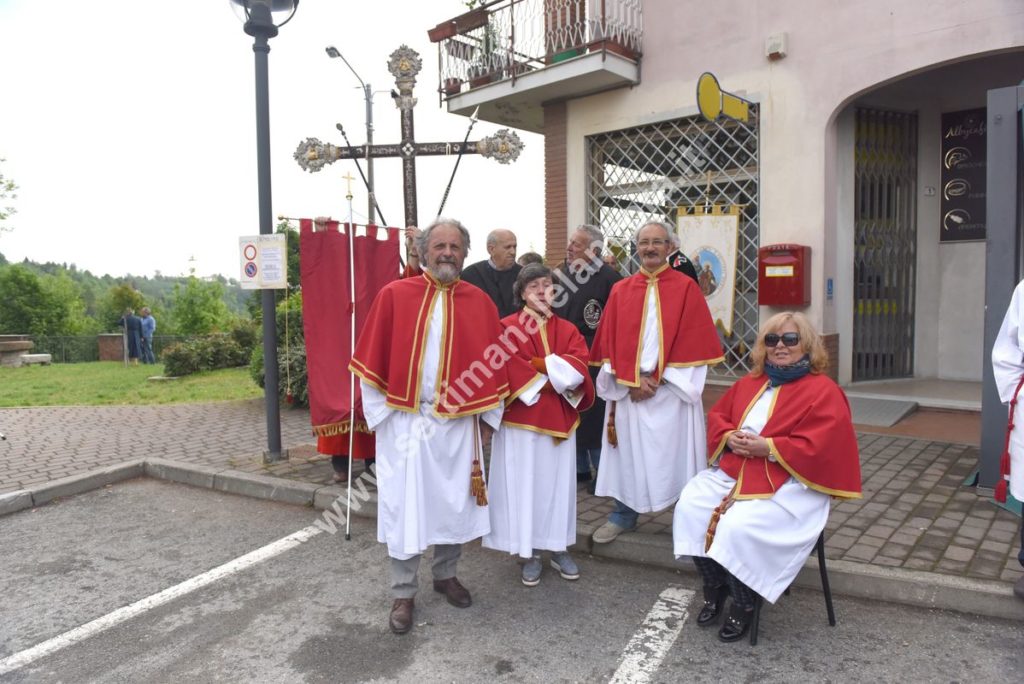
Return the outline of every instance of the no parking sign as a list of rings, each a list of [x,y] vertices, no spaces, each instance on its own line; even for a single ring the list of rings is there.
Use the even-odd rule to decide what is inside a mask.
[[[240,285],[242,289],[283,289],[287,287],[287,243],[285,234],[273,234],[269,235],[245,236],[239,238],[240,270]]]

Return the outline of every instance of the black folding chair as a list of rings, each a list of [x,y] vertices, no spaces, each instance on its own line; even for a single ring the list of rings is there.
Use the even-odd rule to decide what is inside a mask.
[[[829,625],[835,627],[836,621],[826,564],[824,540],[824,531],[822,531],[816,543],[816,549],[821,580],[828,618]],[[760,614],[763,600],[759,595],[755,603],[750,632],[750,646],[757,645]],[[783,593],[788,596],[791,589],[787,587]]]

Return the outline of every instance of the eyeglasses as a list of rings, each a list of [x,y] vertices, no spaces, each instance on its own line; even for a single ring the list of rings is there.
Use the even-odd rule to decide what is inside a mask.
[[[800,338],[799,333],[792,332],[788,332],[781,335],[774,333],[769,333],[764,336],[764,342],[767,348],[773,348],[777,346],[780,341],[787,347],[796,347],[800,342]]]
[[[658,239],[653,239],[651,240],[642,240],[637,242],[637,247],[641,249],[651,246],[658,247],[664,246],[668,244],[668,240]]]

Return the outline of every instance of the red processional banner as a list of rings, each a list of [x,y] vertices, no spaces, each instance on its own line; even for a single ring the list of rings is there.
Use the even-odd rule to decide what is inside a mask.
[[[354,458],[370,458],[374,456],[374,439],[364,420],[359,385],[356,381],[354,407],[350,405],[353,376],[347,369],[352,353],[352,307],[355,307],[355,339],[361,329],[375,296],[387,283],[397,278],[399,270],[399,231],[375,226],[358,226],[351,239],[355,258],[350,258],[349,224],[336,221],[319,221],[300,219],[300,268],[309,398],[312,429],[319,439],[321,452],[333,455],[347,455],[353,407],[355,414]],[[350,270],[354,266],[355,293],[353,298]]]

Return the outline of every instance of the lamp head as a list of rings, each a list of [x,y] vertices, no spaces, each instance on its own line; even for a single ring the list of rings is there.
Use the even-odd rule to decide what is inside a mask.
[[[325,50],[329,57],[334,58],[340,58],[341,55],[337,48],[333,46],[326,46]]]
[[[245,19],[244,30],[248,35],[271,37],[276,36],[279,28],[283,26],[291,20],[296,12],[299,0],[230,0],[231,4],[243,10]]]

